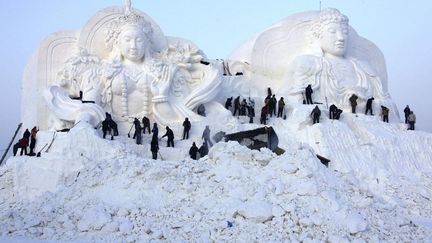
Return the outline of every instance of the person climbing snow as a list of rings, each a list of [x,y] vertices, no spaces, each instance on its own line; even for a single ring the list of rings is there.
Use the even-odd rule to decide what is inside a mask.
[[[382,116],[383,122],[387,122],[388,124],[389,120],[388,118],[389,114],[389,108],[385,107],[386,106],[381,106],[382,112]]]
[[[313,119],[313,124],[318,123],[319,123],[319,119],[321,114],[321,112],[317,104],[313,110],[312,109],[311,115]]]
[[[373,111],[372,107],[373,109],[372,103],[374,99],[374,97],[372,97],[367,100],[365,113],[367,116],[368,111],[370,111],[370,115],[373,115]]]

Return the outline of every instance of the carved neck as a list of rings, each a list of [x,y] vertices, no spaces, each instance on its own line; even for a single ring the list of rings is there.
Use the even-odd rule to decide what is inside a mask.
[[[325,54],[324,52],[324,57],[329,59],[336,60],[340,60],[345,59],[345,56],[344,55],[338,56],[340,55],[334,55],[330,53],[326,52]]]

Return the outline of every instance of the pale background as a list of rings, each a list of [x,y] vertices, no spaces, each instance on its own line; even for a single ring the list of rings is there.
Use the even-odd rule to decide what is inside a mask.
[[[407,103],[417,115],[417,129],[432,132],[432,116],[430,110],[430,80],[432,49],[432,1],[428,0],[397,1],[393,0],[322,0],[322,7],[335,7],[350,18],[350,23],[360,35],[374,42],[383,52],[387,63],[389,82],[389,90],[401,113]],[[167,0],[150,1],[134,0],[132,6],[145,12],[157,22],[166,35],[187,38],[194,42],[211,58],[225,58],[251,36],[283,18],[297,12],[319,9],[319,0],[275,0],[271,1],[253,0],[221,0],[215,1],[183,0],[179,1]],[[51,33],[62,30],[76,30],[81,28],[89,18],[99,10],[112,5],[124,5],[122,0],[46,0],[28,1],[18,0],[14,1],[0,0],[0,50],[1,55],[0,62],[1,71],[0,80],[1,87],[0,104],[0,153],[5,149],[20,119],[20,87],[23,70],[29,57],[43,39]]]

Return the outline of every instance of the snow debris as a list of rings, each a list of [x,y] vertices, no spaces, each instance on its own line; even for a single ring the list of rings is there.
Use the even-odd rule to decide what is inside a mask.
[[[403,242],[432,240],[432,178],[429,174],[432,170],[432,135],[420,132],[405,131],[397,124],[386,124],[360,114],[357,118],[346,113],[340,121],[330,121],[324,117],[321,124],[298,126],[298,120],[272,118],[270,122],[279,136],[279,146],[286,152],[279,156],[266,149],[253,151],[235,142],[221,142],[214,145],[207,156],[198,160],[188,158],[187,153],[191,143],[200,141],[200,134],[192,134],[190,140],[176,141],[176,148],[167,148],[160,144],[163,160],[152,160],[149,148],[150,135],[143,135],[144,145],[135,145],[132,140],[121,136],[112,141],[101,139],[94,129],[79,125],[67,133],[59,133],[49,153],[43,153],[41,158],[23,156],[10,158],[0,169],[0,236],[0,242],[19,238],[45,240],[56,242],[146,242],[150,241],[191,242],[276,242],[280,241],[301,242]],[[43,145],[52,138],[52,133],[41,131],[38,143]],[[331,159],[328,169],[317,159],[316,154]],[[252,128],[250,124],[231,124],[233,129],[243,130]]]

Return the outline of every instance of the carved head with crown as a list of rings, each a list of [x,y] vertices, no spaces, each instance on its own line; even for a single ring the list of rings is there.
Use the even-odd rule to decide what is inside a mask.
[[[126,7],[125,14],[119,17],[111,23],[111,25],[107,32],[106,43],[107,47],[111,50],[111,58],[121,61],[127,62],[138,63],[142,62],[148,48],[152,39],[148,37],[153,34],[152,28],[143,16],[137,14]]]

